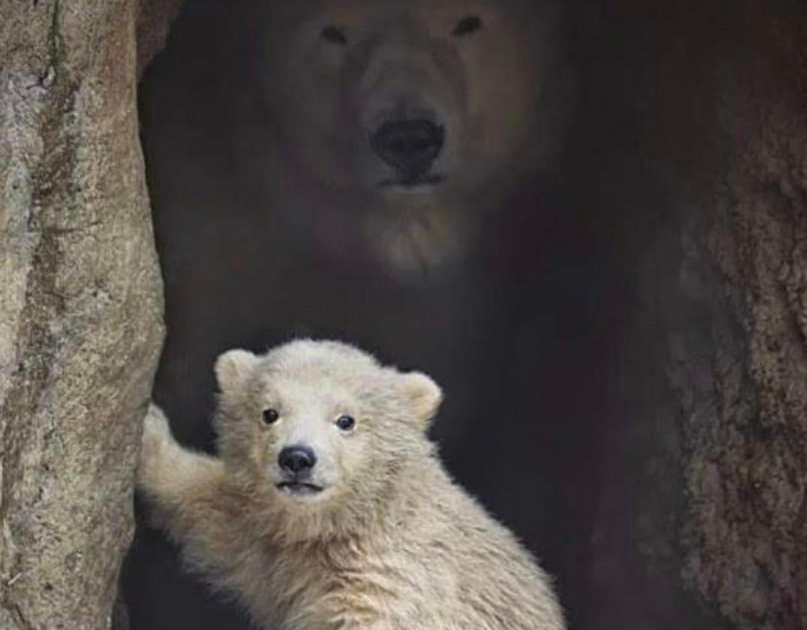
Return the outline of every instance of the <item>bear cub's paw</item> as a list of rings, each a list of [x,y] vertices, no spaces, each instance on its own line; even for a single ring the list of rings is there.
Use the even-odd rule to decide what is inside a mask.
[[[150,402],[144,421],[139,460],[137,471],[137,486],[146,491],[153,490],[158,486],[161,472],[164,468],[163,463],[171,446],[175,443],[166,417],[162,410],[154,404]]]

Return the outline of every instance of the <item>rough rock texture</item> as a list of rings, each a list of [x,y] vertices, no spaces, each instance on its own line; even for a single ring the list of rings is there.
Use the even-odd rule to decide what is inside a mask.
[[[609,220],[617,215],[626,259],[626,275],[635,281],[634,302],[624,328],[624,360],[619,382],[621,415],[614,428],[594,542],[597,558],[593,579],[602,599],[594,628],[658,628],[796,630],[807,629],[807,116],[807,7],[798,2],[640,2],[624,0],[609,6],[613,23],[623,25],[616,60],[602,62],[603,82],[623,81],[617,119],[613,164],[597,184]]]
[[[59,2],[60,0],[0,3],[0,627],[4,630],[98,629],[108,627],[119,564],[132,533],[132,484],[136,447],[162,336],[161,289],[154,248],[137,131],[135,22],[137,6],[133,0]]]
[[[759,630],[804,630],[807,626],[807,116],[807,11],[793,3],[767,3],[760,0],[750,3],[742,56],[724,100],[723,120],[731,140],[729,171],[724,189],[717,193],[717,216],[709,232],[704,253],[720,273],[715,298],[725,304],[726,325],[716,325],[712,343],[710,377],[701,381],[706,390],[685,382],[681,370],[672,370],[682,394],[684,417],[684,472],[689,495],[684,536],[688,578],[706,600],[715,603],[722,614],[739,628]]]

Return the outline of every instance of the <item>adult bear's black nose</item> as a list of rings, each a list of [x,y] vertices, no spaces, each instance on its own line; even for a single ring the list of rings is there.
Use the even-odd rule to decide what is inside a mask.
[[[385,122],[372,133],[370,140],[372,148],[381,159],[401,173],[406,179],[414,179],[427,172],[443,147],[445,134],[444,128],[424,119],[410,120],[403,119]]]
[[[299,476],[311,471],[316,463],[316,457],[314,452],[311,448],[303,446],[284,447],[279,454],[278,459],[279,466],[285,472],[295,476]]]

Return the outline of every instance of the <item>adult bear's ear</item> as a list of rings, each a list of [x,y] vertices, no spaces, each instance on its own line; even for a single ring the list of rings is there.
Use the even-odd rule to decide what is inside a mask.
[[[234,349],[221,354],[216,361],[215,366],[215,372],[219,388],[221,392],[231,391],[239,386],[246,377],[249,372],[260,360],[258,356],[251,352],[240,349]]]
[[[402,375],[402,389],[403,397],[422,431],[427,429],[438,410],[443,398],[442,390],[432,378],[420,372],[410,372]]]

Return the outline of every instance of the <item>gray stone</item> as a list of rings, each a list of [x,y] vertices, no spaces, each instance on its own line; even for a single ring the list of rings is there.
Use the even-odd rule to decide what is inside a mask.
[[[142,417],[147,402],[163,334],[161,285],[153,241],[137,126],[135,90],[136,55],[135,28],[137,6],[132,0],[60,2],[59,0],[0,4],[0,449],[0,627],[24,630],[98,630],[108,627],[120,563],[132,534],[132,481]]]

